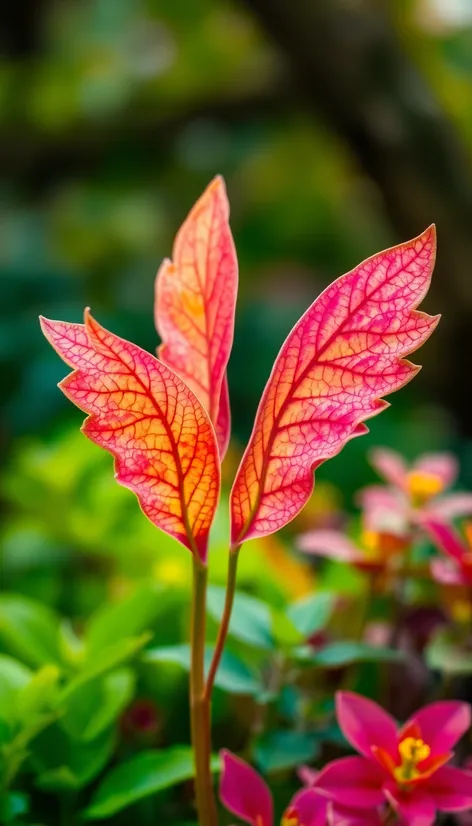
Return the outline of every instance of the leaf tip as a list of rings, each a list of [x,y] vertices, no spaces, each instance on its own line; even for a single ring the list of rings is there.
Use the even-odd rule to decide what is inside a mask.
[[[38,317],[40,328],[43,335],[47,336],[47,332],[46,334],[47,329],[48,319],[41,315]]]
[[[430,277],[432,274],[436,258],[437,246],[437,235],[436,226],[433,222],[419,235],[412,242],[417,245],[420,244],[423,250],[427,252],[430,266]]]
[[[207,192],[211,192],[215,191],[218,192],[222,192],[226,195],[226,186],[224,178],[221,174],[217,174],[212,180],[208,186]]]

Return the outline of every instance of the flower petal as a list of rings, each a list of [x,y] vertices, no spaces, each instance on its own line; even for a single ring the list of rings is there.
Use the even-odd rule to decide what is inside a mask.
[[[420,788],[417,788],[412,791],[407,793],[403,793],[393,787],[390,789],[386,789],[385,793],[388,800],[401,817],[405,826],[432,826],[436,818],[436,808],[433,798],[426,792]]]
[[[429,518],[422,521],[423,526],[433,541],[440,550],[460,563],[468,550],[464,543],[452,527],[440,521]]]
[[[437,582],[444,585],[453,585],[455,586],[464,584],[464,580],[461,568],[453,563],[452,560],[448,560],[439,558],[435,558],[431,560],[430,567],[433,579]]]
[[[293,798],[287,810],[286,814],[296,814],[299,822],[299,826],[326,826],[329,802],[327,798],[319,794],[313,789],[301,789]]]
[[[467,810],[472,807],[472,772],[463,770],[449,766],[444,766],[435,773],[428,785],[428,791],[434,799],[437,809],[441,811],[450,812]]]
[[[437,477],[441,481],[444,488],[450,487],[456,479],[458,474],[458,463],[456,457],[450,453],[445,452],[443,453],[435,453],[425,454],[414,463],[413,470],[430,474]]]
[[[426,706],[414,715],[410,721],[418,725],[422,738],[430,747],[432,756],[439,754],[444,754],[451,751],[457,742],[470,727],[471,723],[471,709],[468,703],[456,701],[441,701]]]
[[[337,720],[346,739],[362,754],[369,758],[373,756],[372,747],[380,748],[392,756],[396,762],[398,754],[397,744],[398,742],[396,725],[392,717],[373,701],[354,693],[345,691],[336,693]]]
[[[340,532],[328,530],[316,530],[304,534],[298,537],[297,542],[297,548],[306,553],[332,558],[345,562],[356,562],[363,559],[363,553],[345,535]]]
[[[406,487],[407,467],[401,455],[395,451],[385,448],[377,448],[371,451],[369,458],[372,465],[379,475],[392,485],[403,490]]]
[[[357,813],[336,806],[333,811],[332,820],[332,826],[381,826],[384,822],[377,810],[357,812]]]
[[[298,768],[297,772],[297,776],[304,786],[310,787],[314,784],[316,780],[319,775],[319,770],[310,767],[305,765],[303,765]]]
[[[314,784],[314,788],[318,790],[336,803],[353,809],[366,809],[378,806],[384,801],[382,786],[385,779],[385,774],[375,762],[356,756],[333,760],[322,770]]]
[[[221,751],[222,769],[219,792],[221,801],[225,807],[239,818],[252,826],[273,826],[273,806],[271,794],[267,785],[257,772],[245,762],[228,751]]]
[[[426,513],[440,520],[449,521],[455,518],[472,514],[472,494],[463,492],[457,492],[439,498],[428,505]]]
[[[360,507],[367,511],[371,510],[376,511],[378,510],[397,514],[405,519],[408,512],[408,504],[404,496],[396,490],[392,488],[388,488],[383,485],[369,485],[365,488],[362,488],[357,495],[356,500]]]

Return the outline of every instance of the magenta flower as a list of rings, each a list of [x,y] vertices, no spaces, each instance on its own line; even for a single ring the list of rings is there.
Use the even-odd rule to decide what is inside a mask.
[[[470,726],[471,712],[468,704],[454,701],[437,702],[423,708],[399,730],[392,717],[371,700],[350,692],[339,692],[336,697],[338,722],[346,738],[361,755],[338,759],[327,765],[315,781],[314,787],[325,794],[336,805],[343,805],[353,809],[377,807],[387,800],[404,823],[410,826],[429,826],[434,823],[436,811],[451,812],[463,811],[472,807],[472,773],[447,765],[453,755],[453,747]]]
[[[221,755],[222,763],[222,772],[220,780],[220,799],[225,807],[243,821],[251,826],[274,826],[274,817],[272,796],[268,786],[257,772],[244,761],[227,751],[223,751]],[[293,798],[283,816],[281,826],[336,826],[381,826],[382,821],[376,811],[359,811],[359,807],[353,811],[346,807],[333,802],[312,787],[300,790]]]
[[[431,570],[434,578],[443,585],[455,585],[472,587],[472,532],[469,526],[466,530],[466,537],[465,542],[450,526],[440,522],[428,521],[424,525],[438,549],[445,553],[447,558],[435,558],[431,563]]]
[[[401,455],[389,449],[379,448],[371,452],[371,463],[378,473],[385,479],[389,487],[371,486],[361,492],[361,503],[367,513],[385,514],[389,520],[394,512],[406,523],[422,523],[427,516],[447,521],[456,517],[472,513],[472,494],[459,492],[443,495],[456,480],[458,473],[457,459],[449,453],[425,454],[408,467]]]

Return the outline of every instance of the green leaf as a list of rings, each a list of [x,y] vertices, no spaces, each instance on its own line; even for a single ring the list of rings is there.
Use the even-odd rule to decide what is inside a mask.
[[[105,729],[113,724],[132,698],[135,684],[135,678],[133,672],[128,669],[121,669],[85,684],[80,691],[74,691],[66,705],[66,709],[61,719],[60,724],[72,738],[84,741],[89,741],[94,739]]]
[[[262,683],[256,672],[251,669],[234,654],[226,650],[222,656],[215,680],[215,686],[224,691],[231,694],[254,695],[259,694],[262,688]],[[144,662],[151,664],[176,664],[186,671],[190,671],[190,648],[188,644],[180,644],[182,645],[157,647],[146,651],[144,655]],[[206,645],[205,652],[205,670],[208,672],[213,654],[214,648]]]
[[[472,674],[472,652],[464,649],[464,648],[451,630],[444,628],[440,628],[434,635],[426,649],[426,663],[430,669],[439,671],[447,674],[461,676]]]
[[[0,654],[0,716],[10,723],[12,716],[16,717],[18,692],[26,686],[31,679],[33,675],[30,669],[11,657]]]
[[[304,636],[301,634],[292,621],[285,613],[274,609],[272,612],[272,631],[274,639],[278,647],[291,647],[295,645],[300,645],[304,640]]]
[[[58,626],[59,620],[55,614],[43,605],[34,601],[21,596],[10,594],[2,594],[0,598],[0,640],[7,650],[30,665],[39,666],[52,662],[56,664],[60,664],[60,655],[58,639]]]
[[[37,717],[44,712],[51,710],[58,691],[58,683],[60,672],[58,668],[54,665],[45,665],[37,672],[23,689],[18,693],[17,700],[17,710],[19,720],[25,725],[36,720]]]
[[[94,652],[98,651],[121,639],[136,636],[149,629],[162,608],[162,601],[166,602],[165,595],[165,588],[156,583],[143,586],[137,589],[132,595],[113,605],[106,605],[93,616],[87,627],[86,636],[89,651]]]
[[[84,640],[77,635],[71,625],[70,621],[63,619],[60,624],[59,629],[59,645],[62,659],[66,665],[74,669],[79,668],[83,663],[85,659],[85,645]]]
[[[299,648],[295,653],[297,661],[312,666],[332,668],[340,667],[357,662],[373,662],[396,661],[403,659],[403,654],[392,649],[370,646],[366,644],[352,641],[338,641],[325,646],[320,650],[315,650],[307,646]]]
[[[302,763],[311,761],[317,757],[319,752],[319,737],[312,732],[282,731],[271,732],[257,741],[254,754],[256,762],[261,770],[265,773],[275,772],[292,768]]]
[[[146,644],[153,635],[149,633],[145,633],[140,636],[135,638],[121,640],[109,646],[104,650],[93,654],[86,662],[83,669],[76,678],[71,681],[61,693],[58,699],[58,703],[62,704],[66,702],[74,692],[81,690],[84,685],[89,682],[116,668],[137,654]]]
[[[0,822],[3,824],[8,824],[14,822],[18,817],[27,813],[29,809],[29,799],[27,795],[16,792],[11,792],[1,796],[0,799]]]
[[[328,592],[321,592],[308,595],[292,603],[289,607],[288,612],[288,616],[298,630],[305,638],[325,628],[332,616],[335,606],[336,598],[335,594]]]
[[[87,820],[108,818],[132,804],[151,795],[189,779],[194,776],[193,750],[186,746],[175,746],[164,750],[151,750],[140,753],[112,769],[99,786],[93,797],[90,805],[83,815]],[[219,760],[216,755],[212,760],[211,769],[216,772],[219,768]]]
[[[115,732],[108,730],[103,732],[95,740],[87,742],[76,741],[72,745],[66,734],[56,727],[46,733],[32,744],[31,749],[35,763],[39,770],[39,774],[36,780],[36,784],[39,788],[50,791],[71,790],[78,790],[84,787],[100,773],[108,762],[113,752],[115,745]]]
[[[44,772],[38,776],[36,783],[37,787],[45,791],[59,792],[62,791],[77,791],[80,786],[80,782],[78,778],[70,768],[66,766],[59,766],[61,767]]]
[[[272,634],[272,618],[270,606],[260,600],[242,593],[236,593],[229,630],[229,635],[254,647],[269,650],[275,646]],[[208,614],[219,624],[223,614],[225,597],[225,589],[218,586],[210,586],[208,590],[207,605]]]

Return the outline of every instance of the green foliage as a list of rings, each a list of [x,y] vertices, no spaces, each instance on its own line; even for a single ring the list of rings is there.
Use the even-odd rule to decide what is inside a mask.
[[[472,673],[472,652],[468,645],[467,636],[450,628],[439,628],[432,637],[426,651],[426,660],[429,668],[437,671],[441,674],[449,677],[471,675]]]
[[[274,641],[271,630],[271,613],[268,605],[259,600],[244,594],[236,594],[229,630],[229,636],[256,648],[264,650],[274,648]],[[213,586],[208,589],[207,605],[209,614],[219,623],[222,616],[226,589]]]
[[[193,753],[190,747],[175,746],[175,747],[158,751],[145,751],[123,763],[108,774],[98,788],[92,799],[92,803],[85,812],[86,819],[104,819],[139,800],[194,777]],[[213,771],[218,771],[219,765],[218,757],[215,757],[212,764]]]
[[[234,654],[227,650],[222,655],[215,682],[216,687],[231,694],[256,695],[262,691],[263,685],[256,671]],[[188,673],[190,669],[190,648],[187,643],[175,646],[167,646],[159,648],[153,648],[147,651],[144,656],[144,662],[157,667],[157,676],[159,676],[159,665],[177,665]],[[208,645],[205,652],[205,660],[207,672],[211,661],[214,649]]]
[[[316,734],[311,732],[283,731],[270,731],[256,742],[254,752],[254,757],[261,771],[268,774],[275,772],[294,768],[302,764],[312,762],[319,754],[319,739]]]

